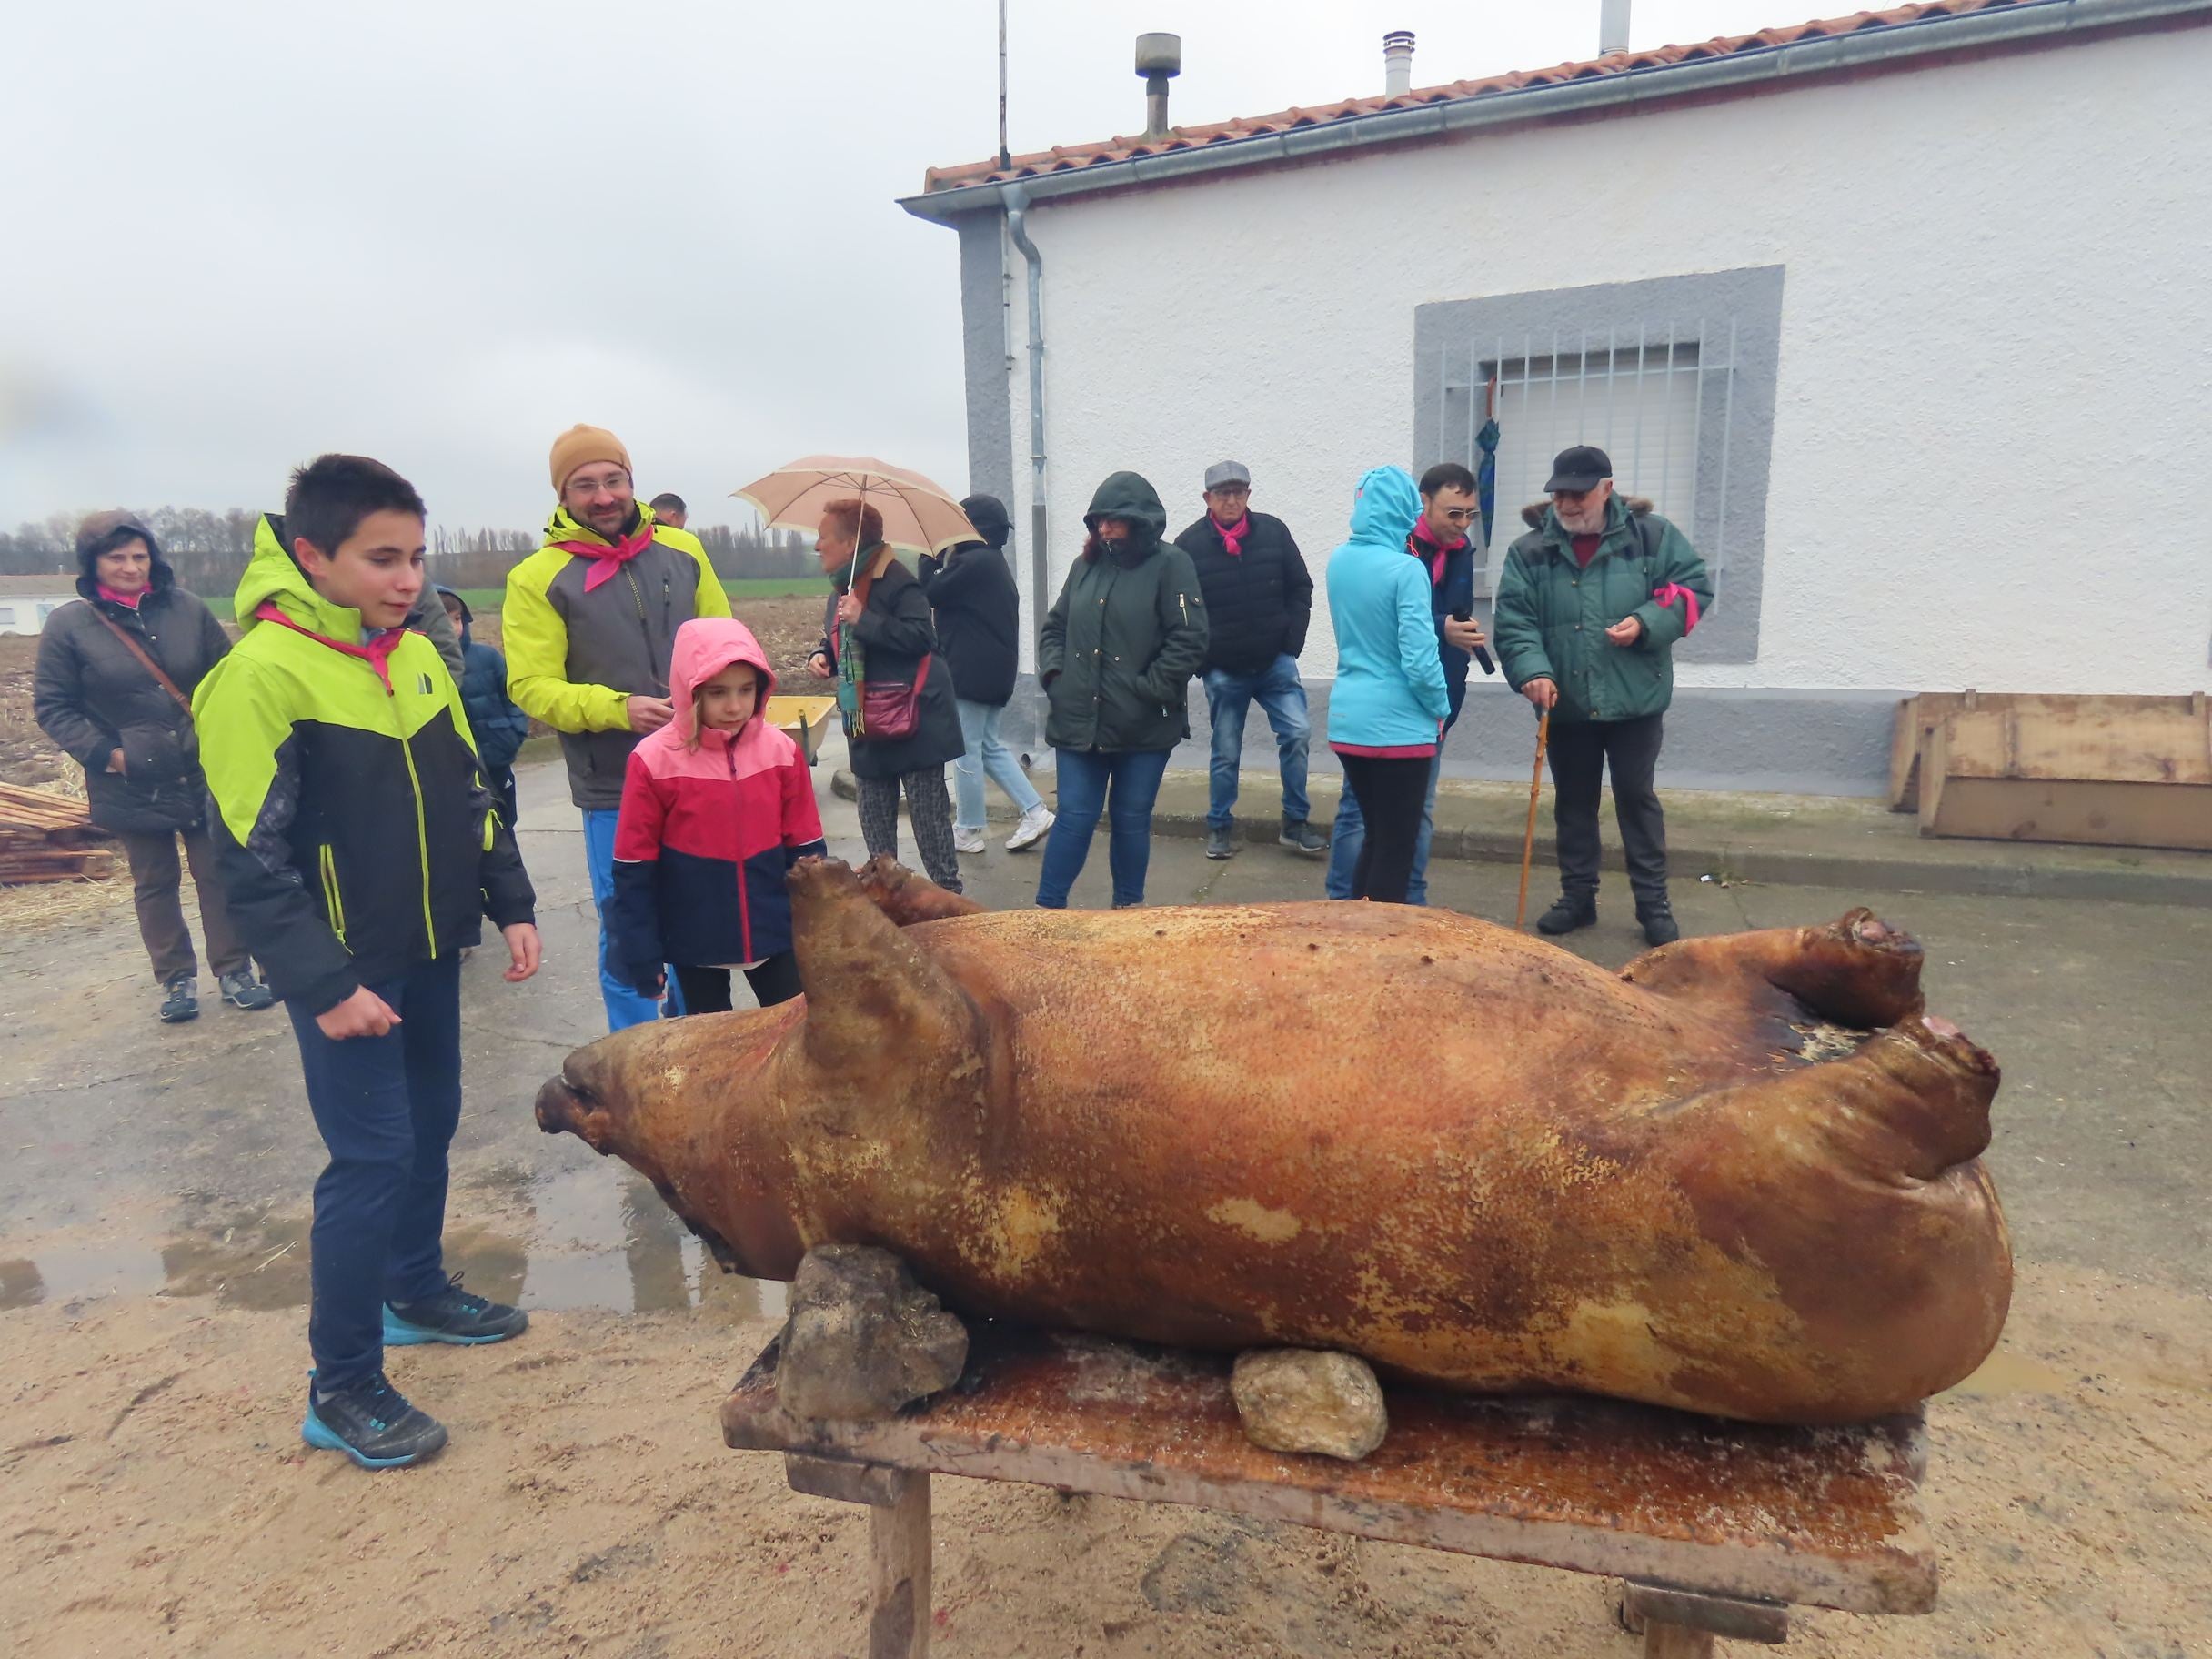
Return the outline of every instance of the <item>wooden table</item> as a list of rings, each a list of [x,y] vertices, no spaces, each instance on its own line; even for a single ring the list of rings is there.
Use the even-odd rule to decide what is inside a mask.
[[[1919,1415],[1835,1429],[1773,1429],[1588,1398],[1480,1399],[1388,1388],[1389,1437],[1362,1463],[1264,1452],[1244,1438],[1230,1395],[1230,1357],[977,1325],[964,1377],[955,1388],[892,1417],[848,1423],[797,1419],[776,1402],[779,1342],[770,1342],[721,1407],[725,1442],[735,1448],[784,1452],[793,1490],[871,1506],[871,1659],[919,1659],[927,1653],[930,1618],[930,1475],[942,1473],[1212,1509],[1397,1543],[1624,1578],[1623,1620],[1644,1634],[1647,1659],[1712,1654],[1714,1636],[1773,1644],[1785,1640],[1791,1604],[1886,1614],[1925,1614],[1936,1604],[1936,1571],[1918,1499],[1926,1446]]]

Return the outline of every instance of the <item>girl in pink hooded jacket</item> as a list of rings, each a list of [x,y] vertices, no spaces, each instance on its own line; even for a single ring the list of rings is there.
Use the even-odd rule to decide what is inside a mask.
[[[731,618],[687,620],[674,637],[670,681],[674,719],[639,742],[628,759],[615,843],[614,893],[608,921],[610,962],[642,993],[665,992],[664,963],[674,973],[687,1014],[725,1010],[732,1007],[730,970],[742,970],[761,1007],[799,995],[785,873],[800,858],[827,851],[809,771],[795,741],[762,718],[776,679],[751,630]]]

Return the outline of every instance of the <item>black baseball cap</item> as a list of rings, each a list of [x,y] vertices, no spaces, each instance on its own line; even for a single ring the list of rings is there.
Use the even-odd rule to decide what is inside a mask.
[[[1555,458],[1552,477],[1544,488],[1547,493],[1563,491],[1579,494],[1594,488],[1599,482],[1613,476],[1613,467],[1607,454],[1593,446],[1575,446],[1560,452]]]

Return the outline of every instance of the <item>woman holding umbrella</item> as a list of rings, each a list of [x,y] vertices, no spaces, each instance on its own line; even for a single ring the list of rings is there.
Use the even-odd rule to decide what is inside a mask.
[[[937,660],[931,611],[925,591],[885,540],[882,514],[858,496],[830,500],[819,519],[816,552],[837,588],[826,609],[824,637],[807,664],[816,678],[836,680],[856,784],[863,840],[870,855],[898,855],[898,805],[902,787],[924,871],[939,886],[954,894],[962,891],[943,767],[965,752],[950,672]]]

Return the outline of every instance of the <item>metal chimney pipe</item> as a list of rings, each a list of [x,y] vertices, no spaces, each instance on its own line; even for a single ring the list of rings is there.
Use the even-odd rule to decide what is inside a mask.
[[[1599,55],[1628,51],[1629,47],[1631,0],[1602,0],[1599,49]]]
[[[1386,97],[1410,93],[1412,83],[1412,68],[1415,42],[1413,31],[1394,29],[1384,35],[1383,44],[1386,80]]]
[[[1169,80],[1180,75],[1181,54],[1180,35],[1170,33],[1146,33],[1136,37],[1135,72],[1147,82],[1147,121],[1144,136],[1155,139],[1170,133],[1168,118]]]

